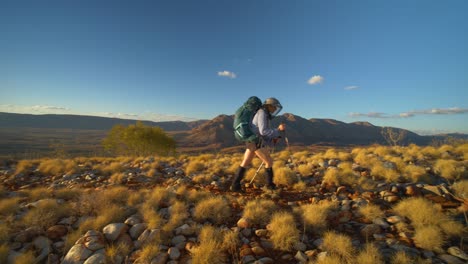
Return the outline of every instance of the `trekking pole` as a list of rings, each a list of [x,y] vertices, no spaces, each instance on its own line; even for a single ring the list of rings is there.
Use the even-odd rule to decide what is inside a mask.
[[[283,131],[283,133],[287,147],[287,149],[289,153],[289,157],[293,166],[294,166],[298,180],[299,182],[301,179],[299,173],[297,171],[297,165],[294,161],[291,150],[290,151],[290,146],[288,138],[285,131]]]
[[[263,160],[260,166],[259,166],[253,177],[250,182],[251,185],[257,175],[259,171],[260,171],[264,164]]]

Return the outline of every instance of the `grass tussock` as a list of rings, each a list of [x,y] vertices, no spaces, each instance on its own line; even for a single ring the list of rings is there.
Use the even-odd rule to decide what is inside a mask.
[[[385,262],[378,248],[378,247],[371,243],[367,243],[364,248],[364,249],[360,251],[357,255],[355,259],[355,263],[364,264],[384,264]]]
[[[21,255],[17,256],[14,260],[14,264],[28,264],[35,263],[35,256],[33,251],[28,251],[21,253]]]
[[[126,245],[121,243],[122,244],[115,244],[108,246],[105,250],[105,262],[108,263],[118,263],[127,256],[130,252],[130,248]]]
[[[47,200],[42,200],[38,203],[36,208],[30,209],[24,216],[21,221],[23,226],[27,227],[34,226],[38,226],[45,229],[57,223],[61,218],[69,215],[71,211],[69,206],[62,204],[58,204],[57,200],[51,199],[45,199]]]
[[[202,172],[205,168],[205,164],[203,161],[197,160],[193,160],[189,162],[186,167],[185,172],[186,175],[191,175]]]
[[[225,263],[227,257],[219,250],[222,246],[223,241],[222,232],[213,227],[209,225],[204,225],[200,231],[199,236],[199,240],[200,244],[192,250],[192,264],[212,264]]]
[[[463,234],[464,228],[462,224],[451,219],[446,215],[444,214],[439,206],[424,198],[417,197],[415,198],[410,198],[402,201],[394,207],[394,211],[402,216],[409,218],[411,222],[411,224],[419,233],[418,237],[421,245],[426,245],[423,239],[431,240],[427,234],[439,234],[439,232],[434,230],[440,230],[441,236],[437,236],[443,241],[446,238],[459,236]],[[418,208],[418,210],[414,210],[414,208]],[[426,247],[435,248],[430,246]]]
[[[314,168],[312,164],[310,163],[306,163],[308,164],[302,164],[298,165],[297,169],[299,173],[303,176],[311,176],[313,174],[314,170]]]
[[[309,204],[301,206],[300,208],[302,215],[303,220],[306,227],[306,231],[317,234],[320,234],[327,228],[328,224],[327,218],[332,211],[337,209],[339,205],[335,202],[332,202],[327,200],[323,200],[316,204]]]
[[[189,216],[188,207],[184,202],[180,201],[176,201],[170,208],[169,206],[169,212],[170,216],[168,222],[164,225],[163,230],[167,232],[171,232],[176,228],[182,225],[184,222]]]
[[[295,172],[288,167],[280,166],[275,166],[273,170],[274,171],[274,175],[273,180],[275,184],[280,185],[289,186],[293,186],[296,182],[297,184],[298,179]]]
[[[420,227],[416,228],[415,233],[413,239],[416,246],[423,249],[437,252],[441,252],[443,246],[445,241],[442,231],[439,227],[431,225],[429,226]]]
[[[5,198],[0,200],[0,216],[6,216],[14,214],[19,208],[19,201],[22,200],[18,197],[15,197],[11,198]]]
[[[323,249],[332,255],[339,257],[342,261],[342,263],[350,263],[353,258],[355,251],[351,241],[350,237],[346,236],[347,235],[337,233],[333,231],[329,231],[324,234],[323,241]]]
[[[40,163],[38,167],[38,169],[42,174],[47,175],[58,175],[68,173],[70,174],[75,173],[79,171],[77,164],[74,160],[58,159],[43,159]]]
[[[466,175],[466,170],[464,166],[459,162],[455,160],[450,160],[440,159],[438,160],[437,160],[434,166],[434,170],[438,173],[443,177],[450,181],[454,181],[458,180],[462,178],[462,176]]]
[[[367,221],[371,222],[375,219],[380,218],[385,216],[385,214],[383,210],[377,205],[373,204],[368,204],[365,206],[363,206],[358,209],[358,211]]]
[[[200,201],[195,207],[194,214],[194,218],[198,221],[210,221],[216,224],[222,223],[229,219],[231,215],[231,209],[227,202],[223,197],[219,196],[213,196]]]
[[[265,227],[270,221],[273,214],[278,208],[276,204],[271,200],[261,199],[257,200],[252,200],[247,203],[243,211],[243,217],[247,219],[253,225],[261,227]]]
[[[160,248],[158,243],[146,243],[142,248],[138,258],[135,263],[151,263],[151,260],[157,256],[160,252]]]
[[[39,165],[40,161],[36,160],[20,160],[16,165],[15,173],[16,175],[18,174],[25,173],[32,170]]]
[[[405,264],[414,263],[414,259],[412,258],[403,251],[398,251],[392,256],[390,264]]]
[[[294,217],[291,213],[285,212],[278,212],[273,215],[270,224],[268,225],[271,233],[270,239],[275,249],[286,251],[290,251],[294,249],[294,247],[299,241],[299,231],[296,226]]]
[[[468,180],[462,180],[457,182],[452,185],[452,189],[454,190],[454,195],[463,199],[468,199]]]
[[[79,230],[85,232],[89,230],[101,230],[105,226],[110,223],[123,222],[128,215],[126,211],[118,205],[113,204],[108,206],[105,211],[103,211],[95,217],[90,217],[83,221],[79,227]]]

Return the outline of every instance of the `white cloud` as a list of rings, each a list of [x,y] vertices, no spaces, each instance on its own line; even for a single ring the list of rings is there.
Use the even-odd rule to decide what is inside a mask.
[[[452,107],[454,108],[436,108],[420,110],[416,110],[404,112],[398,114],[378,113],[374,112],[364,113],[354,113],[356,112],[349,113],[349,116],[354,117],[358,117],[381,118],[408,118],[413,117],[417,115],[442,115],[463,114],[468,113],[468,108]]]
[[[217,73],[219,75],[217,76],[227,77],[233,79],[237,77],[238,76],[234,73],[229,71],[224,70],[226,71],[221,71]]]
[[[324,81],[324,77],[323,77],[319,75],[314,75],[316,76],[313,76],[308,80],[308,84],[313,85],[322,83]]]
[[[348,86],[343,89],[347,90],[354,90],[359,88],[359,86]]]

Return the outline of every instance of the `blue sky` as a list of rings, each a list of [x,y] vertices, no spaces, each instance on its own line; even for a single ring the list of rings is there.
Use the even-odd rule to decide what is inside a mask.
[[[270,0],[228,1],[221,0],[205,1],[0,1],[0,111],[27,113],[62,113],[111,116],[152,120],[156,121],[210,119],[220,114],[231,114],[251,95],[278,98],[284,106],[283,111],[307,118],[331,118],[346,122],[367,121],[375,125],[402,127],[422,134],[444,132],[468,132],[468,2],[461,0],[437,1],[313,1],[274,1]]]

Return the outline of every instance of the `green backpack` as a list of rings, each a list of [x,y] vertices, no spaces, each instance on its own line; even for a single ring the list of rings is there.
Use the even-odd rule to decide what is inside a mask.
[[[236,139],[242,142],[255,142],[258,138],[256,134],[251,129],[251,123],[253,118],[255,114],[262,105],[261,101],[257,96],[252,96],[240,107],[239,107],[235,114],[233,128],[234,126],[234,132]]]

